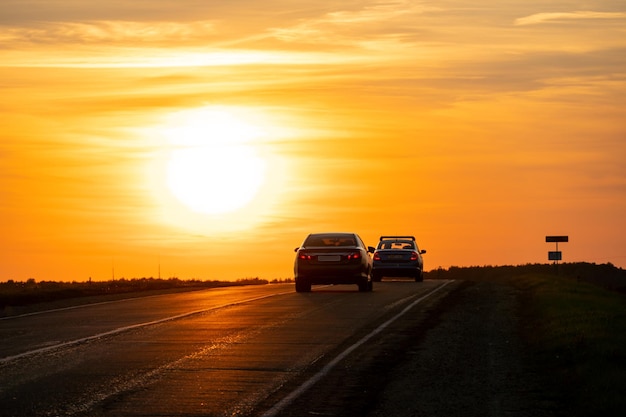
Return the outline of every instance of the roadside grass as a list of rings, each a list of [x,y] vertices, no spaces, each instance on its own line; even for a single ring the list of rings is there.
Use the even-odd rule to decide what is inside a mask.
[[[556,405],[559,415],[578,416],[626,416],[626,270],[607,264],[579,263],[546,264],[531,264],[516,266],[488,266],[440,268],[426,273],[426,279],[450,279],[474,281],[489,281],[509,284],[517,288],[520,296],[520,332],[526,344],[526,363],[543,382],[544,397],[548,403]]]
[[[532,354],[532,360],[547,382],[572,410],[570,415],[585,416],[623,416],[626,410],[626,300],[623,294],[610,291],[575,278],[541,274],[530,274],[517,277],[514,281],[516,286],[522,290],[524,311],[523,315],[524,327],[523,333]]]

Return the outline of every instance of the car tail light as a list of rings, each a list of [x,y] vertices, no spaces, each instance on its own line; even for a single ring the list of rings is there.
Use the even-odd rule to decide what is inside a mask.
[[[313,258],[313,256],[303,251],[302,251],[298,253],[298,258],[302,260],[312,260]]]
[[[377,251],[375,254],[374,252],[373,260],[380,261],[381,259],[380,255]]]
[[[410,260],[412,261],[416,261],[418,260],[418,256],[417,252],[413,251],[412,250]]]
[[[361,258],[361,256],[360,252],[352,252],[354,253],[350,253],[347,257],[348,260],[356,260]]]

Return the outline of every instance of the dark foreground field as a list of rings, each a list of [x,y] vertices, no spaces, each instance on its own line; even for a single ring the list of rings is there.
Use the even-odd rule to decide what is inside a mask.
[[[539,382],[543,393],[537,397],[553,407],[553,415],[584,416],[622,416],[626,410],[626,398],[624,389],[626,382],[626,271],[613,266],[580,263],[555,265],[530,265],[519,267],[453,268],[449,270],[431,272],[430,278],[460,279],[474,286],[477,293],[476,301],[480,300],[480,285],[489,284],[506,285],[516,296],[516,305],[508,318],[516,323],[517,333],[522,343],[524,366],[539,377]],[[495,317],[483,316],[484,328],[501,319]],[[480,310],[481,306],[478,302],[475,310]]]

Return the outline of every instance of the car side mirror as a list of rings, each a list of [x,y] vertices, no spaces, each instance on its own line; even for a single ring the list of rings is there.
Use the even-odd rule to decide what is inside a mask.
[[[420,250],[420,254],[425,254],[426,252],[426,250]]]
[[[301,247],[296,247],[294,250],[294,252],[298,252],[298,251],[300,248]]]
[[[374,253],[376,249],[374,247],[370,246],[368,246],[368,248],[367,248],[369,253]]]

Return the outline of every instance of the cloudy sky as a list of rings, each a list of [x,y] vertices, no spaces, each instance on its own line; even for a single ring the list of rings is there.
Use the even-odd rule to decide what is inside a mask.
[[[263,1],[151,0],[92,2],[72,0],[3,0],[0,4],[0,132],[0,280],[74,280],[146,277],[169,277],[210,279],[291,278],[294,250],[311,231],[356,231],[372,246],[381,234],[413,234],[426,253],[426,270],[452,266],[544,263],[555,244],[545,244],[545,235],[569,235],[570,242],[560,245],[564,261],[626,264],[626,6],[621,1],[471,1]]]

